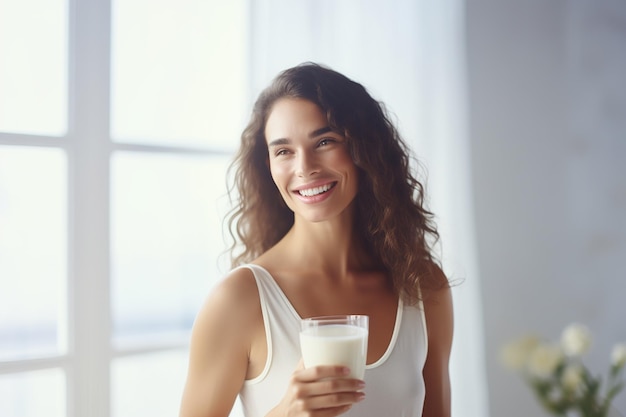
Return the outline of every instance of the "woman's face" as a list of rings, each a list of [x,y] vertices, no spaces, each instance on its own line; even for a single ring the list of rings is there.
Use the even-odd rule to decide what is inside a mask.
[[[358,171],[348,151],[346,139],[340,134],[330,130],[326,117],[317,105],[305,99],[283,98],[275,102],[270,112],[265,128],[270,171],[273,179],[288,207],[293,211],[295,216],[314,222],[324,221],[344,213],[353,201],[358,189]]]

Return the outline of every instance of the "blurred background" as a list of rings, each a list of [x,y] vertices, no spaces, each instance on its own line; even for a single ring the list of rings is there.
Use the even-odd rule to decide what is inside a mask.
[[[385,103],[426,171],[425,183],[443,238],[438,250],[447,274],[459,284],[454,287],[456,328],[451,367],[454,417],[547,416],[519,377],[505,369],[498,359],[502,344],[529,332],[553,339],[571,322],[585,323],[593,334],[593,345],[585,360],[599,374],[607,369],[612,345],[626,340],[626,3],[622,0],[491,1],[485,0],[299,0],[0,0],[0,415],[8,417],[162,417],[176,415],[186,372],[189,329],[206,294],[228,269],[221,222],[228,204],[225,194],[226,169],[257,94],[280,70],[308,60],[325,64],[364,84],[374,96]],[[616,398],[615,408],[626,415],[626,392]]]

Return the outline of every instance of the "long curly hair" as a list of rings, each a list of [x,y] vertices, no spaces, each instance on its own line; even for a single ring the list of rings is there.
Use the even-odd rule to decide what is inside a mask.
[[[437,274],[438,264],[431,247],[440,239],[432,213],[424,207],[424,187],[412,173],[410,163],[413,159],[408,148],[388,116],[384,105],[372,98],[362,85],[327,67],[314,63],[303,63],[280,73],[260,95],[253,108],[251,118],[241,137],[241,145],[229,170],[229,193],[233,207],[228,217],[228,229],[234,242],[230,248],[232,267],[251,261],[276,244],[294,224],[294,214],[286,205],[272,179],[268,164],[268,150],[264,133],[265,125],[273,104],[280,98],[301,98],[315,103],[326,115],[330,128],[343,134],[353,160],[359,172],[359,189],[355,198],[355,228],[372,258],[387,274],[396,293],[409,303],[414,305],[421,297],[421,291],[442,288],[441,275]]]

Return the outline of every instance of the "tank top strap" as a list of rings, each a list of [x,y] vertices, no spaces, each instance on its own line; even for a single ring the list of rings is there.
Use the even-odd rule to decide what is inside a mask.
[[[296,311],[274,279],[268,271],[262,267],[254,264],[247,264],[240,266],[247,268],[252,271],[258,288],[267,344],[268,356],[264,369],[258,377],[246,381],[246,385],[258,383],[266,378],[271,366],[282,368],[290,372],[294,370],[300,355],[299,340],[300,318]],[[273,341],[281,341],[277,344]]]
[[[261,303],[272,309],[272,315],[278,315],[282,320],[297,321],[299,326],[300,317],[295,309],[280,287],[268,271],[259,265],[251,264],[242,265],[252,271],[259,289],[259,295],[261,299]]]

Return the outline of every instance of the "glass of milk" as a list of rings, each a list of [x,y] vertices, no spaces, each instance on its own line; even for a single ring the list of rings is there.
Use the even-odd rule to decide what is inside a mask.
[[[306,318],[301,321],[300,343],[302,356],[305,368],[321,365],[341,365],[346,366],[351,370],[349,378],[363,379],[364,377],[367,355],[368,333],[369,317],[364,315],[342,315],[338,316],[326,316]]]

